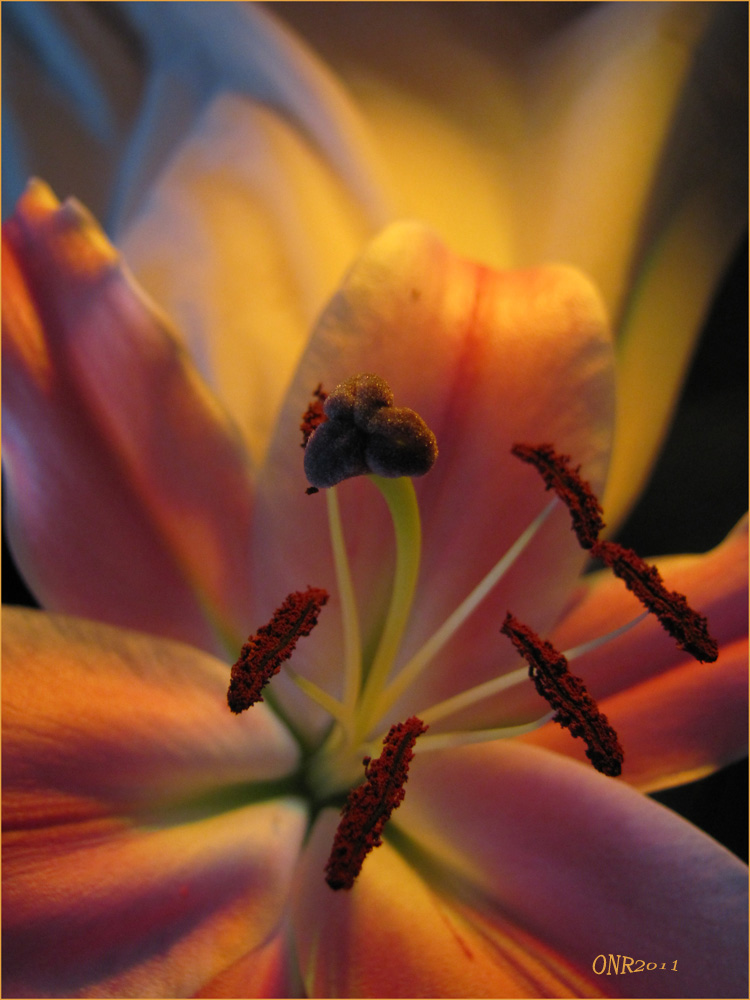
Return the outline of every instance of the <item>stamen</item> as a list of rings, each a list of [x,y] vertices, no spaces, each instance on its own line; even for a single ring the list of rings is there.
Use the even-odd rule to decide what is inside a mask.
[[[569,673],[566,658],[548,642],[542,640],[528,627],[508,613],[500,631],[510,638],[516,648],[529,664],[529,674],[539,693],[556,711],[553,720],[565,728],[569,728],[573,736],[582,738],[587,746],[586,754],[596,769],[607,775],[617,777],[621,772],[624,755],[615,732],[588,693],[581,679]]]
[[[409,765],[413,757],[413,748],[418,736],[428,729],[417,717],[412,716],[403,723],[392,726],[384,741],[384,747],[379,758],[373,762],[368,756],[364,758],[366,782],[349,793],[335,837],[330,856],[325,867],[327,884],[333,889],[351,889],[367,854],[382,843],[381,834],[394,809],[398,807],[405,795],[404,786],[408,778]]]
[[[547,490],[554,489],[558,496],[569,508],[573,523],[573,527],[582,548],[589,549],[596,543],[599,533],[604,527],[601,507],[589,484],[579,476],[580,466],[573,469],[569,467],[570,456],[557,454],[552,446],[548,444],[533,446],[525,444],[515,444],[511,450],[516,457],[534,466],[540,473],[545,481]]]
[[[543,477],[548,489],[553,489],[569,508],[580,545],[610,568],[626,585],[649,611],[656,616],[664,628],[677,642],[679,646],[701,662],[714,662],[718,657],[718,645],[709,632],[707,619],[691,608],[685,597],[677,592],[667,590],[656,568],[646,563],[633,551],[611,541],[598,541],[598,535],[604,526],[601,508],[589,485],[578,476],[579,468],[569,469],[570,456],[558,455],[549,444],[535,446],[516,444],[512,449],[513,454],[536,467]]]
[[[377,375],[363,374],[354,376],[337,386],[322,405],[326,421],[318,421],[305,442],[304,469],[313,489],[329,488],[344,480],[358,475],[373,474],[387,478],[418,477],[429,471],[437,456],[437,444],[434,436],[420,416],[411,409],[393,407],[393,396],[386,382]],[[314,402],[310,407],[316,411],[312,420],[308,420],[309,409],[303,419],[303,430],[319,419]]]
[[[306,591],[291,593],[277,610],[268,624],[260,628],[243,646],[237,661],[232,667],[227,699],[231,711],[238,714],[262,700],[261,690],[280,669],[282,663],[290,657],[300,637],[309,635],[316,623],[321,609],[326,603],[329,595],[324,589],[309,587]]]
[[[591,551],[592,556],[604,562],[649,611],[656,616],[664,628],[677,642],[678,646],[702,662],[714,662],[718,657],[718,643],[709,633],[707,619],[691,608],[683,595],[667,589],[656,567],[649,565],[630,549],[613,542],[603,540],[595,544]]]

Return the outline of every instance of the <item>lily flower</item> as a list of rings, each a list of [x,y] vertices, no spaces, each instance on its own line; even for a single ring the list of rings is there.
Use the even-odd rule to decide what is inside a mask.
[[[719,279],[745,229],[746,11],[735,3],[595,4],[351,4],[125,3],[90,7],[25,3],[11,5],[5,16],[12,62],[6,83],[6,178],[16,177],[13,204],[29,174],[38,173],[95,201],[142,284],[176,321],[205,377],[220,384],[222,396],[260,459],[313,322],[356,253],[386,223],[402,217],[421,217],[455,250],[498,267],[526,267],[557,258],[579,267],[594,279],[608,309],[616,339],[619,413],[605,500],[610,530],[620,522],[648,477],[669,422],[698,332]],[[253,302],[254,330],[270,322],[279,335],[252,346],[252,364],[236,364],[246,322],[236,298]],[[258,386],[267,398],[263,412],[251,411]]]
[[[589,280],[568,266],[499,271],[457,255],[421,223],[387,227],[356,260],[308,338],[261,461],[163,313],[145,296],[89,214],[33,181],[3,230],[3,425],[9,536],[30,583],[49,612],[8,609],[3,633],[4,993],[17,996],[641,996],[736,996],[745,992],[746,868],[728,852],[640,792],[707,772],[742,753],[746,534],[741,526],[712,554],[660,562],[667,590],[657,588],[648,566],[635,572],[686,626],[707,627],[670,588],[683,588],[710,623],[704,662],[690,668],[685,635],[676,643],[611,574],[580,579],[588,548],[620,568],[617,552],[599,541],[599,519],[581,545],[567,509],[583,498],[591,509],[607,474],[614,414],[614,356],[603,305]],[[636,765],[618,780],[573,759],[578,739],[555,745],[549,715],[509,637],[508,611],[585,668],[586,696],[570,677],[574,723],[604,723],[592,697],[625,722]],[[369,436],[347,468],[372,473],[331,483],[320,431],[338,420],[375,434],[357,372],[364,376],[399,444],[414,411],[438,439],[434,467],[393,465],[390,444],[376,468]],[[259,637],[281,630],[260,702],[235,716],[226,703],[232,661],[256,670]],[[560,491],[551,499],[520,445],[554,441]],[[346,888],[331,874],[342,847],[373,847]],[[359,809],[385,773],[387,793],[365,822]],[[313,616],[282,624],[298,600],[314,602]]]

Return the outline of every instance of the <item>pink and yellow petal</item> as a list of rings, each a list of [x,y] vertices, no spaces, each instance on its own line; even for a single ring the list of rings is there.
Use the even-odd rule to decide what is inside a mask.
[[[4,994],[15,996],[190,996],[252,948],[261,946],[281,920],[305,824],[305,810],[297,801],[280,799],[211,816],[107,819],[5,831],[3,856]]]
[[[400,214],[426,219],[459,251],[502,267],[562,259],[588,272],[599,287],[623,344],[618,366],[622,411],[606,505],[613,524],[629,506],[654,459],[711,292],[743,230],[744,158],[732,135],[745,119],[742,74],[727,69],[743,58],[741,12],[724,5],[601,5],[571,8],[518,5],[501,9],[485,4],[457,13],[442,3],[411,8],[393,4],[386,15],[354,5],[342,13],[311,11],[304,5],[289,5],[280,11],[344,78],[369,120],[391,170]],[[718,109],[707,115],[718,77],[726,82]],[[723,150],[718,164],[712,151]]]
[[[287,933],[281,929],[268,941],[248,952],[205,984],[193,995],[197,997],[216,998],[260,997],[269,998],[290,998],[304,995],[300,985],[296,962]]]
[[[353,373],[375,371],[391,383],[397,404],[417,409],[438,437],[439,456],[433,471],[417,484],[423,524],[423,568],[407,646],[412,652],[466,596],[550,499],[537,475],[509,454],[515,441],[550,441],[576,457],[595,486],[604,482],[613,413],[612,352],[603,311],[594,290],[580,274],[560,266],[524,271],[495,271],[454,255],[431,231],[414,222],[390,226],[369,245],[322,316],[297,370],[260,482],[257,548],[259,574],[279,594],[293,570],[334,590],[323,496],[306,497],[302,462],[291,461],[301,415],[318,383],[330,388]],[[432,670],[433,684],[423,697],[441,696],[500,671],[509,660],[493,633],[509,602],[540,628],[551,625],[583,560],[564,510],[559,510],[541,531],[528,553],[459,638],[463,667],[460,679],[454,674],[455,648]],[[366,482],[350,481],[340,487],[346,535],[367,636],[381,616],[389,582],[390,565],[381,541],[391,534],[385,507]],[[322,646],[328,655],[336,638],[330,635]]]
[[[222,93],[210,102],[150,188],[142,207],[122,236],[122,249],[140,282],[178,324],[196,364],[234,418],[255,461],[262,462],[282,400],[316,316],[375,225],[365,209],[314,143],[270,107],[243,96]]]
[[[49,608],[184,639],[212,650],[241,639],[248,629],[249,582],[247,569],[252,487],[249,459],[239,436],[198,375],[167,322],[134,285],[94,220],[73,201],[61,206],[43,183],[32,182],[2,232],[6,265],[3,297],[4,468],[6,473],[7,529],[14,554],[35,595]]]
[[[301,970],[308,995],[334,997],[457,997],[598,996],[602,995],[561,956],[501,918],[486,924],[461,900],[437,887],[435,879],[414,869],[387,841],[368,857],[353,890],[333,892],[323,880],[323,870],[338,818],[330,811],[320,816],[305,850],[296,881],[292,910]]]
[[[16,996],[189,996],[254,948],[262,948],[282,919],[284,903],[306,824],[306,806],[283,792],[283,778],[297,762],[297,749],[287,732],[261,704],[251,717],[234,718],[225,703],[228,666],[191,647],[102,625],[23,609],[5,609],[3,624],[3,803],[4,993]]]
[[[404,803],[393,820],[410,840],[413,863],[427,872],[450,872],[455,893],[491,922],[500,916],[566,958],[593,985],[614,996],[740,996],[746,994],[747,867],[694,827],[624,784],[540,749],[507,742],[416,755]],[[623,976],[605,983],[591,974],[595,956],[612,952],[653,961],[679,960],[680,977],[651,972],[646,979]]]
[[[192,647],[96,623],[24,609],[3,609],[3,810],[5,822],[21,829],[37,824],[96,821],[100,816],[162,807],[167,810],[212,794],[216,809],[252,796],[252,783],[272,781],[291,773],[298,761],[298,749],[288,733],[264,705],[238,718],[230,713],[225,700],[230,666]]]

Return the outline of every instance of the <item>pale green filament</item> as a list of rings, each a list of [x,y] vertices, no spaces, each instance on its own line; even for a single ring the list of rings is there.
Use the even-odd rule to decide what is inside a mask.
[[[563,653],[569,662],[596,649],[602,645],[608,643],[628,631],[649,616],[649,611],[644,611],[628,622],[604,635],[593,639],[579,645]]]
[[[535,730],[549,722],[554,717],[554,712],[549,712],[539,718],[526,723],[489,729],[475,730],[464,730],[442,733],[427,733],[419,739],[419,752],[437,750],[478,743],[518,737]]]
[[[425,724],[432,725],[446,717],[473,706],[509,688],[528,681],[530,672],[526,665],[515,670],[472,687],[416,713]],[[613,640],[628,631],[648,616],[648,612],[643,612],[630,621],[602,636],[568,650],[562,654],[569,662]],[[424,740],[420,740],[421,747]]]
[[[345,705],[326,692],[313,682],[295,671],[287,664],[284,671],[296,685],[313,701],[319,705],[329,714],[343,725],[348,726],[348,720]]]
[[[350,730],[352,726],[361,683],[362,671],[362,654],[358,613],[345,544],[336,487],[325,491],[327,500],[329,525],[341,610],[344,645],[344,685],[343,698],[345,727]]]
[[[381,694],[374,708],[369,723],[374,723],[394,705],[407,689],[503,577],[528,545],[557,505],[558,499],[554,497],[518,538],[499,561],[403,668],[394,680]]]
[[[335,488],[329,488],[326,493],[329,527],[339,597],[341,605],[342,628],[344,641],[344,685],[343,702],[338,700],[311,681],[296,672],[287,664],[285,668],[288,675],[300,689],[334,718],[342,726],[344,738],[347,742],[352,741],[357,699],[361,683],[361,646],[358,613],[345,544],[338,497]],[[340,742],[342,733],[334,730],[328,742]]]
[[[387,503],[394,527],[396,546],[396,564],[390,604],[375,655],[366,680],[357,714],[357,738],[361,740],[369,727],[369,719],[384,687],[396,656],[411,611],[419,570],[421,543],[421,525],[418,504],[411,479],[404,477],[390,479],[370,475],[371,480],[380,491]]]
[[[433,725],[440,720],[457,712],[493,696],[502,691],[529,680],[528,666],[524,666],[513,671],[490,680],[461,692],[416,714],[426,725]]]

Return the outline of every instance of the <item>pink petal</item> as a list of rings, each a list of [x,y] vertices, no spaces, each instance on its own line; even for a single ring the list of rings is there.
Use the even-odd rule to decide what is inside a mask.
[[[61,824],[6,834],[3,859],[4,936],[4,994],[11,996],[189,996],[250,949],[260,946],[280,921],[305,823],[304,812],[294,800],[280,799],[209,817],[179,818],[154,828],[148,820],[127,818]]]
[[[530,940],[572,966],[594,989],[616,996],[734,997],[746,995],[746,959],[747,867],[692,826],[622,783],[542,750],[507,742],[415,755],[405,800],[391,822],[404,833],[394,844],[436,895],[442,908],[458,907],[473,928],[493,927],[499,963],[512,949],[501,937],[508,927],[512,942],[517,928],[524,953]],[[379,848],[364,862],[363,879],[340,904],[336,898],[328,915],[321,908],[319,924],[305,932],[298,922],[298,933],[321,943],[317,958],[311,954],[308,968],[335,966],[339,906],[360,916],[346,945],[359,957],[349,975],[352,983],[369,962],[375,986],[375,954],[388,926],[398,926],[412,906],[412,881],[403,881],[403,892],[391,878],[392,864],[385,848]],[[592,964],[598,955],[613,953],[668,965],[678,960],[678,974],[662,970],[608,978],[593,974]],[[422,914],[413,920],[412,941],[379,950],[381,976],[386,983],[401,955],[421,936]],[[468,992],[453,995],[472,995],[471,962],[461,963]]]
[[[208,392],[165,321],[136,288],[94,221],[73,201],[61,207],[42,183],[33,181],[3,230],[5,271],[3,310],[4,463],[7,476],[8,531],[15,556],[36,597],[49,608],[122,624],[216,648],[221,641],[234,644],[249,632],[248,536],[251,511],[251,480],[247,453],[233,426]]]
[[[297,874],[292,910],[301,971],[309,997],[453,997],[594,996],[599,995],[579,972],[561,955],[501,917],[490,923],[455,896],[447,895],[428,873],[414,868],[387,841],[368,858],[352,890],[333,892],[323,880],[323,869],[333,839],[338,817],[329,810],[316,822]]]
[[[561,267],[497,272],[453,255],[427,228],[406,222],[389,227],[366,250],[323,315],[299,367],[261,477],[257,542],[259,576],[271,594],[282,594],[292,577],[334,589],[323,496],[306,496],[297,425],[317,384],[330,388],[353,373],[373,371],[383,376],[394,389],[396,404],[417,409],[437,435],[440,453],[433,472],[417,483],[423,518],[424,561],[412,627],[405,643],[412,652],[466,596],[550,499],[536,473],[509,454],[515,441],[551,441],[574,456],[596,488],[603,481],[610,438],[613,400],[611,347],[599,301],[590,285],[577,273]],[[506,669],[514,656],[496,632],[508,606],[544,630],[559,612],[583,559],[563,509],[552,516],[520,563],[432,669],[429,687],[421,690],[419,700],[448,694]],[[351,480],[340,487],[345,529],[367,636],[381,615],[390,581],[391,532],[382,502],[365,481]],[[332,624],[320,646],[327,664],[340,662]],[[316,667],[325,670],[322,653]]]
[[[251,950],[262,946],[280,920],[305,822],[305,809],[297,799],[254,792],[253,782],[279,779],[294,766],[297,752],[289,736],[264,707],[236,720],[224,704],[227,667],[207,655],[177,643],[153,639],[97,624],[16,609],[4,614],[3,646],[4,994],[16,996],[188,996]]]

